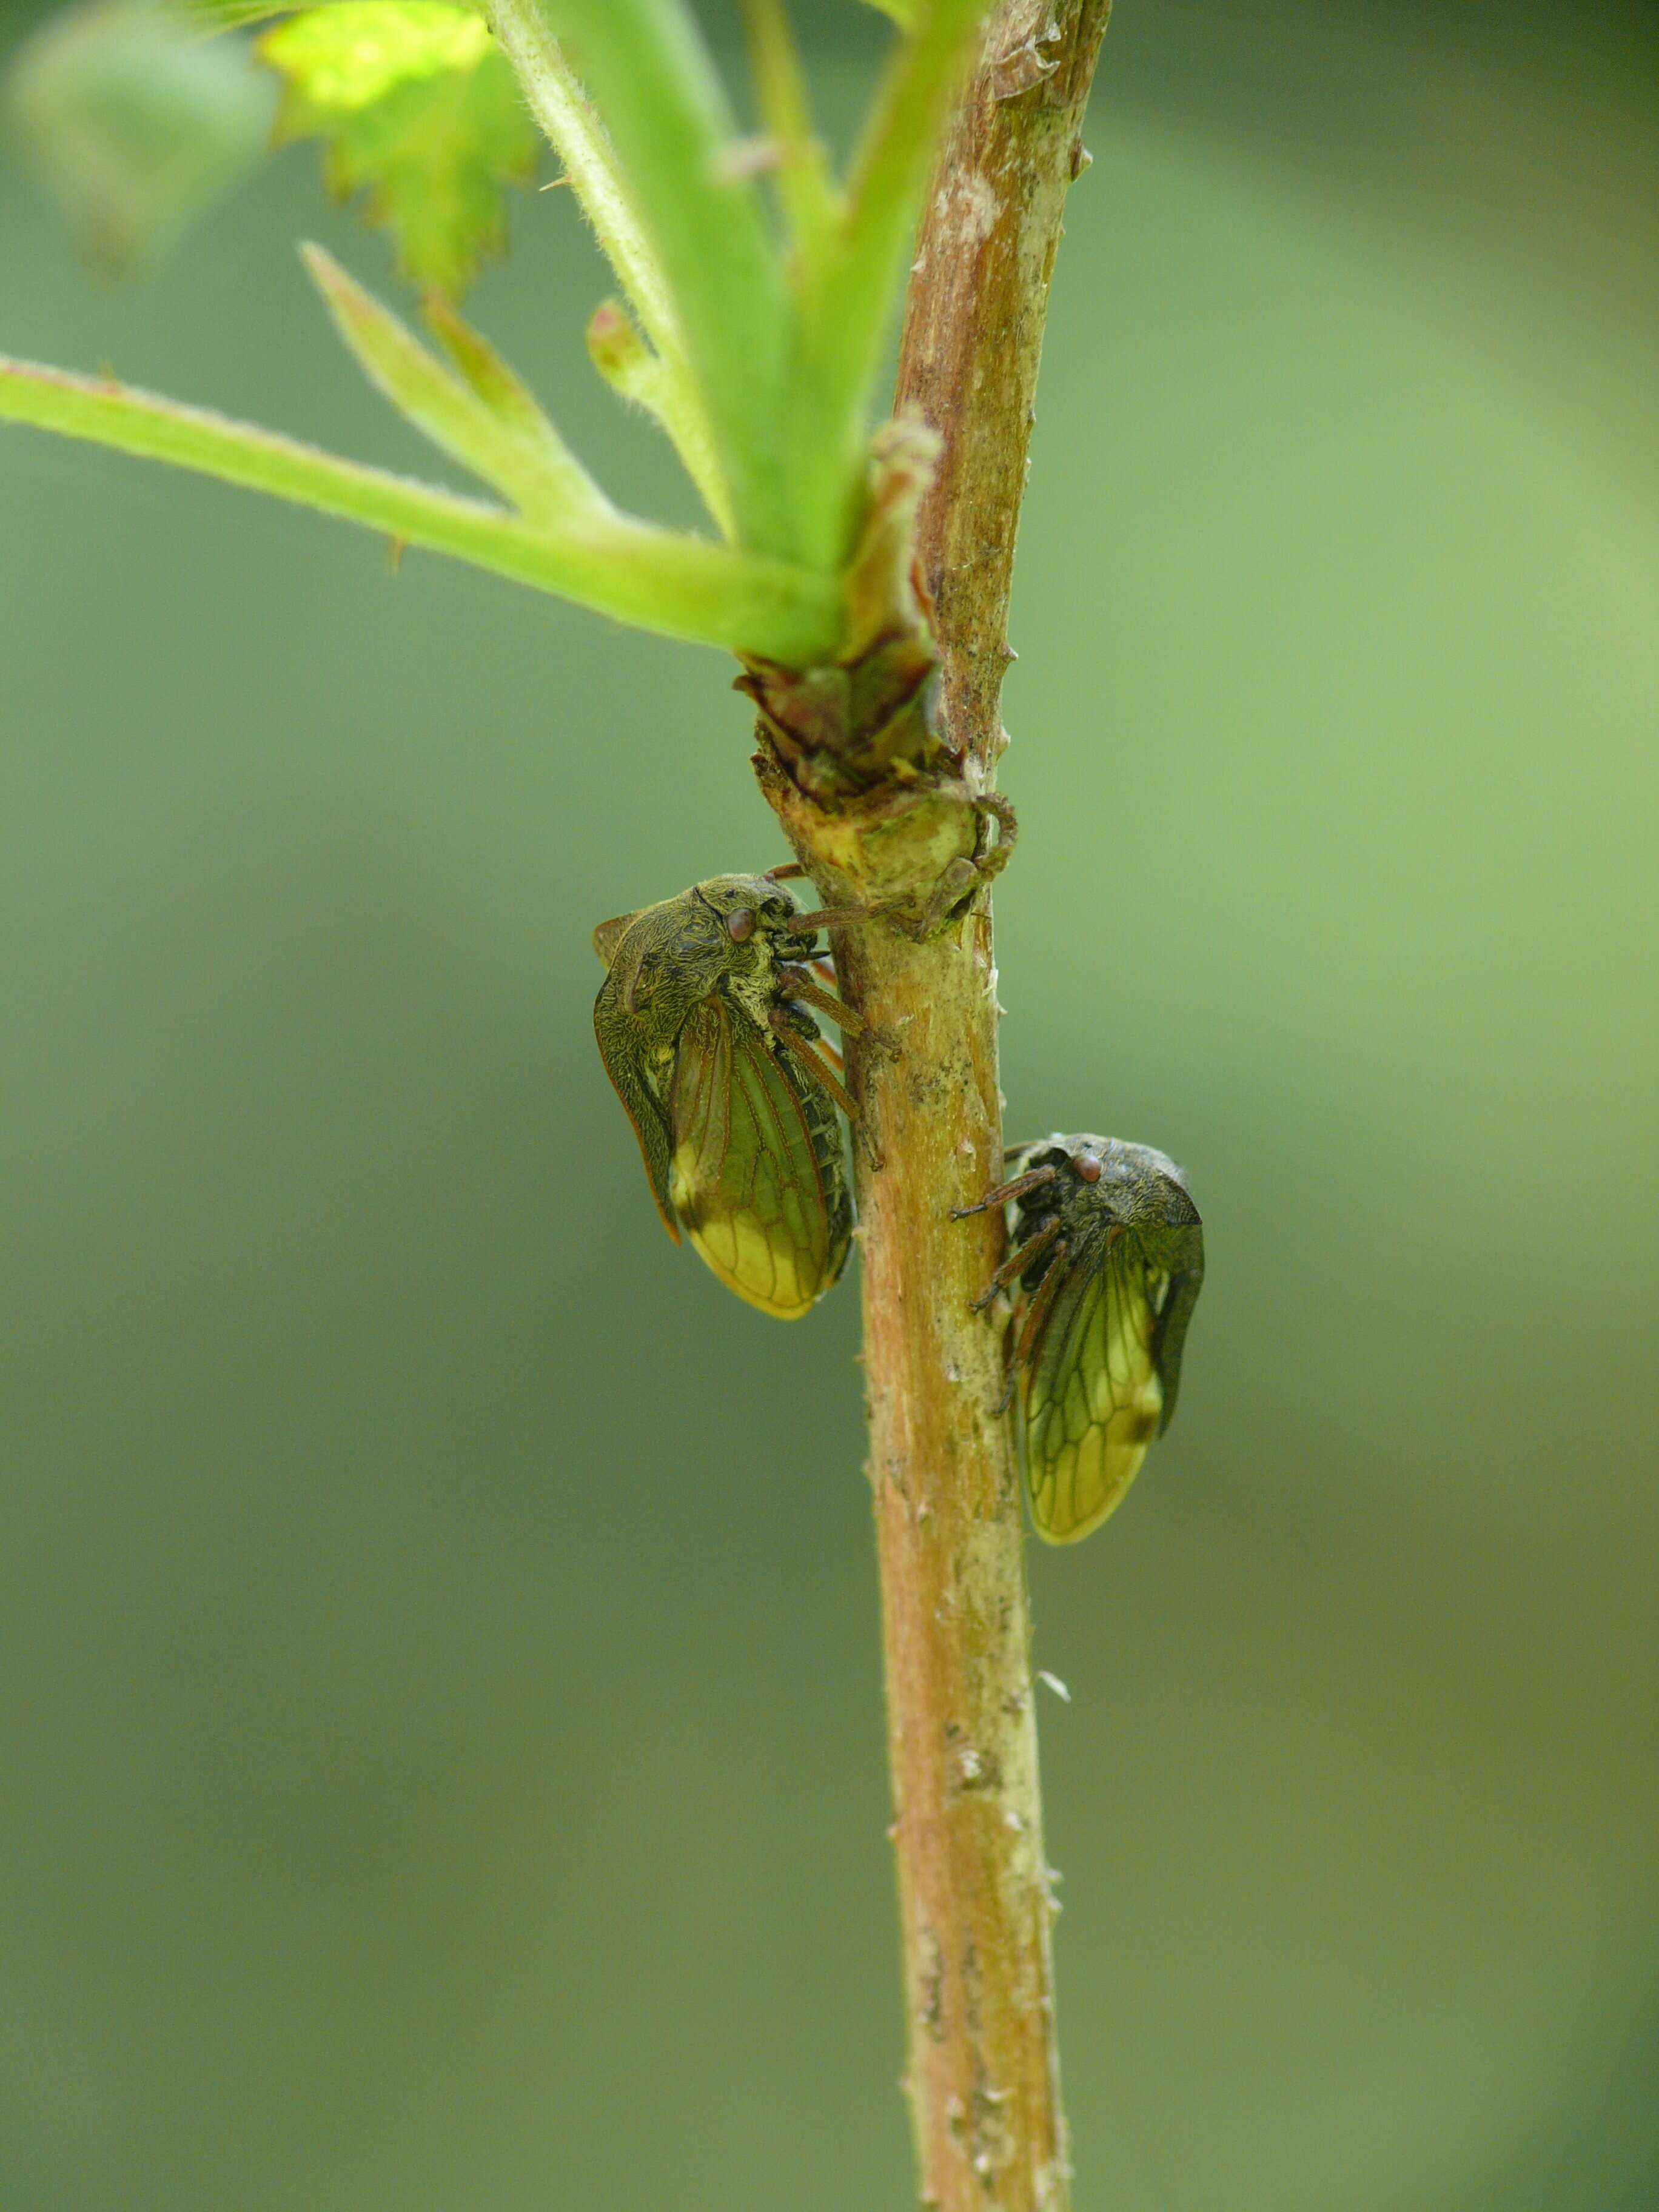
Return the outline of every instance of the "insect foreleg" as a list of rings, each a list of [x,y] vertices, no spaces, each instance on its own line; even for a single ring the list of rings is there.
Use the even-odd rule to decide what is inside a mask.
[[[869,925],[882,918],[887,909],[885,904],[872,907],[853,906],[828,908],[797,915],[790,921],[790,930],[808,936],[817,930],[849,929]]]
[[[1011,1202],[1054,1180],[1059,1171],[1053,1164],[1037,1168],[988,1192],[981,1200],[971,1206],[951,1210],[951,1218],[959,1219],[980,1213],[997,1205]]]

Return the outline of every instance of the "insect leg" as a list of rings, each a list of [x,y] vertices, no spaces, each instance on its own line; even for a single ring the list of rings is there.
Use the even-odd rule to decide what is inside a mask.
[[[848,929],[868,925],[882,918],[887,909],[884,904],[873,907],[854,906],[823,908],[795,916],[789,924],[791,931],[807,935],[817,930]]]
[[[959,1219],[980,1213],[997,1205],[1010,1202],[1054,1180],[1059,1170],[1053,1164],[1040,1167],[991,1190],[978,1202],[971,1206],[951,1210],[951,1218]]]
[[[1056,1217],[1006,1258],[994,1273],[984,1292],[969,1302],[971,1310],[982,1311],[1005,1287],[1018,1278],[1060,1237],[1060,1223]]]
[[[828,1093],[850,1121],[857,1122],[858,1109],[837,1075],[826,1066],[793,1027],[784,1009],[774,1006],[769,1013],[769,1023],[794,1061]]]
[[[1015,1371],[1029,1358],[1036,1337],[1048,1313],[1064,1273],[1062,1263],[1069,1249],[1062,1238],[1056,1245],[1047,1272],[1034,1297],[1015,1346],[1012,1365]]]
[[[881,1172],[885,1163],[876,1144],[868,1117],[863,1115],[836,1073],[832,1072],[790,1026],[786,1012],[775,1006],[769,1015],[769,1023],[794,1063],[828,1095],[847,1116],[856,1143],[862,1147],[872,1173]]]
[[[826,986],[833,988],[838,983],[838,978],[832,961],[822,958],[813,958],[809,964],[813,971]]]
[[[1063,1239],[1056,1244],[1045,1274],[1021,1324],[1011,1318],[1005,1339],[1007,1354],[1003,1389],[991,1411],[998,1419],[1006,1414],[1013,1401],[1020,1367],[1028,1361],[1034,1341],[1054,1300],[1063,1273],[1063,1263],[1069,1249]]]
[[[1015,1355],[1016,1325],[1011,1318],[1005,1334],[1005,1366],[1003,1387],[991,1410],[994,1417],[1000,1418],[1006,1413],[1012,1402],[1017,1385],[1018,1368]]]
[[[774,882],[803,878],[808,873],[804,865],[798,861],[790,861],[778,866],[765,872],[766,879]]]
[[[863,1018],[847,1006],[837,996],[814,982],[806,969],[793,963],[781,963],[777,973],[792,995],[830,1017],[847,1037],[862,1036],[869,1026]]]

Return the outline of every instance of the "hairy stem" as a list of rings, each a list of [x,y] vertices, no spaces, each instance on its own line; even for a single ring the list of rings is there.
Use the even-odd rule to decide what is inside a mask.
[[[501,33],[525,7],[540,9],[590,95],[672,305],[673,317],[720,462],[738,537],[745,545],[780,558],[812,559],[799,542],[781,455],[789,321],[784,274],[771,240],[757,185],[731,156],[737,135],[718,74],[692,14],[677,0],[493,0],[492,18]]]
[[[682,322],[666,271],[647,233],[630,185],[603,125],[551,32],[538,0],[490,0],[485,12],[493,33],[514,67],[532,113],[562,161],[581,206],[653,349],[658,366],[655,412],[723,534],[730,539],[738,534],[730,495],[702,394],[692,369]]]
[[[853,1047],[851,1080],[884,1166],[861,1178],[863,1280],[874,1505],[880,1565],[913,2111],[924,2201],[948,2212],[1063,2212],[1070,2199],[1054,2033],[1049,1923],[1030,1665],[1021,1482],[1000,1398],[1000,1328],[969,1310],[1000,1256],[996,1215],[954,1223],[948,1215],[1001,1179],[994,969],[989,914],[981,898],[963,921],[923,945],[883,929],[847,933],[836,948],[852,1002],[899,1048],[896,1058]],[[921,516],[920,553],[935,605],[945,733],[976,776],[988,781],[998,751],[1007,601],[1048,291],[1067,186],[1081,165],[1077,132],[1110,0],[1006,0],[947,138],[927,205],[902,342],[898,404],[920,410],[945,441],[941,465]]]

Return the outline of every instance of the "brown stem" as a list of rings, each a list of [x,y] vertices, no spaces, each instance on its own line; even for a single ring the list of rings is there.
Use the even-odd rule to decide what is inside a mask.
[[[981,897],[963,920],[924,944],[882,927],[838,935],[835,950],[848,995],[897,1056],[850,1045],[851,1083],[884,1166],[860,1175],[866,1348],[909,2041],[908,2081],[925,2202],[951,2212],[1063,2212],[1070,2198],[1054,2027],[1049,1925],[1053,1908],[1043,1850],[1030,1665],[1021,1482],[1004,1418],[999,1328],[969,1310],[996,1266],[1002,1239],[997,1216],[951,1220],[1003,1176],[990,915]],[[943,457],[920,516],[919,546],[940,651],[942,733],[975,782],[988,781],[998,752],[1007,601],[1046,304],[1066,189],[1083,165],[1078,129],[1110,0],[1006,0],[950,132],[928,196],[902,337],[897,398],[942,434]]]

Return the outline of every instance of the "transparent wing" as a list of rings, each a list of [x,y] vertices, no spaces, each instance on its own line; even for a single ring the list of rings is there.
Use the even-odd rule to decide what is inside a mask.
[[[1096,1528],[1121,1501],[1158,1429],[1164,1395],[1153,1355],[1154,1302],[1162,1285],[1149,1284],[1146,1263],[1133,1236],[1102,1236],[1060,1264],[1067,1268],[1024,1365],[1022,1394],[1028,1481],[1035,1523],[1042,1537],[1055,1543],[1074,1541]]]
[[[696,1007],[681,1034],[669,1104],[672,1143],[671,1186],[673,1205],[693,1244],[717,1277],[744,1300],[778,1318],[799,1318],[838,1278],[850,1243],[851,1218],[839,1130],[832,1107],[814,1091],[804,1091],[751,1023],[718,998]]]

